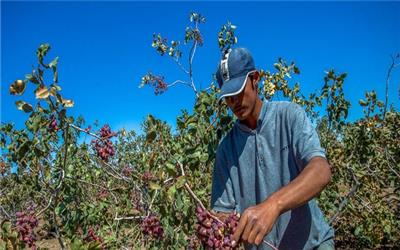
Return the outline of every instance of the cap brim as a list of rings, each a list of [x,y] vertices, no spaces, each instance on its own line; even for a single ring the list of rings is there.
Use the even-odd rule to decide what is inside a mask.
[[[246,74],[246,75],[235,78],[228,81],[224,83],[220,90],[220,94],[218,98],[218,101],[221,101],[223,97],[233,96],[237,95],[242,92],[246,84],[247,78],[249,74],[253,72],[254,71],[251,71]]]

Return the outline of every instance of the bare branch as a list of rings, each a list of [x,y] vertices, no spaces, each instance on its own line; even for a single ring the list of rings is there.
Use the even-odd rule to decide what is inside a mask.
[[[167,85],[167,87],[171,87],[175,85],[180,83],[181,84],[191,87],[192,86],[188,83],[184,81],[180,80],[177,80],[172,83]]]
[[[102,140],[105,138],[102,138],[93,133],[91,133],[88,131],[77,126],[73,124],[70,124],[68,125],[75,129],[90,135],[100,140]]]
[[[143,216],[133,216],[129,217],[115,217],[114,219],[115,221],[126,220],[132,220],[143,219]]]
[[[65,173],[64,170],[61,170],[61,176],[59,182],[56,187],[49,199],[47,206],[41,210],[36,214],[36,217],[38,217],[48,209],[49,209],[52,203],[53,199],[57,196],[62,184],[65,177]]]
[[[3,213],[6,217],[7,219],[11,219],[11,217],[1,205],[0,204],[0,208]]]
[[[329,223],[330,224],[332,224],[336,219],[341,212],[343,208],[347,203],[349,198],[352,196],[353,196],[357,189],[359,184],[357,182],[351,189],[349,192],[341,202],[339,205],[339,206],[336,213],[330,218]]]
[[[387,111],[388,99],[389,96],[388,95],[389,83],[392,72],[392,70],[400,64],[400,63],[397,63],[396,65],[396,57],[392,55],[391,54],[391,58],[392,62],[388,70],[386,80],[385,100],[385,102],[383,115],[383,119],[385,119],[385,116]]]
[[[211,85],[203,90],[207,91],[210,90],[212,87],[212,85]]]
[[[193,72],[192,68],[193,64],[193,60],[196,50],[197,45],[197,41],[195,39],[192,47],[190,51],[189,58],[189,77],[191,82],[191,86],[196,95],[197,99],[199,96],[197,90],[194,83],[193,76]]]
[[[184,176],[185,176],[185,173],[183,168],[183,164],[178,161],[177,162],[179,166],[181,171],[181,175]]]
[[[116,171],[115,170],[113,166],[106,162],[102,160],[101,159],[101,163],[102,163],[110,169],[111,169],[111,170],[114,174],[118,176],[119,177],[114,177],[116,176],[112,175],[113,177],[124,181],[128,183],[131,181],[127,178],[123,176],[119,173]],[[135,178],[138,178],[136,175]]]
[[[36,214],[37,217],[41,215],[43,213],[51,206],[53,199],[57,197],[58,193],[61,188],[65,177],[65,173],[64,168],[65,170],[67,162],[68,146],[68,138],[69,138],[68,134],[69,124],[67,124],[67,125],[64,131],[63,130],[64,142],[64,147],[65,149],[64,154],[63,165],[60,171],[61,171],[61,176],[58,183],[56,187],[52,192],[52,194],[48,202],[47,206],[40,211]],[[60,245],[63,250],[64,248],[64,246],[61,238],[59,238]]]
[[[61,177],[59,183],[56,188],[57,191],[60,189],[65,176],[65,172],[62,168],[61,171]]]
[[[399,178],[400,178],[400,174],[391,166],[390,162],[389,157],[394,161],[392,162],[396,162],[394,158],[393,159],[393,155],[392,157],[387,150],[386,146],[384,150],[385,151],[385,155],[388,162],[388,166],[393,173]]]
[[[165,184],[175,179],[173,178],[169,178],[163,182]]]
[[[174,59],[174,60],[178,66],[179,66],[181,70],[187,74],[189,74],[189,71],[185,69],[183,65],[180,63],[179,59]]]
[[[158,193],[158,190],[155,190],[155,192],[153,196],[149,206],[147,215],[149,216],[152,206]]]
[[[213,118],[210,124],[207,128],[205,132],[206,133],[208,133],[210,130],[215,124],[219,116],[220,110],[218,107],[217,112],[217,113]]]
[[[357,198],[362,204],[366,209],[367,207],[367,210],[371,213],[375,212],[374,211],[370,206],[369,207],[370,203],[365,201],[365,200],[362,199],[359,195],[355,194],[355,198]]]
[[[329,224],[331,224],[334,222],[341,212],[343,208],[347,203],[349,199],[349,198],[353,196],[357,190],[360,184],[350,167],[347,168],[351,171],[353,178],[353,179],[355,182],[355,183],[349,192],[340,203],[336,213],[332,216],[331,217],[329,221]]]
[[[53,213],[53,218],[54,222],[53,225],[55,228],[55,235],[58,240],[61,250],[64,250],[65,249],[65,245],[59,232],[59,229],[56,218],[56,213],[54,208]]]
[[[188,183],[186,182],[184,185],[185,189],[188,191],[191,196],[204,211],[207,211],[208,215],[212,217],[214,219],[221,223],[224,223],[221,220],[210,213],[201,201],[193,191],[190,187]],[[181,175],[184,176],[185,176],[185,173],[183,168],[183,164],[181,162],[177,161],[178,164],[181,170]]]
[[[101,189],[109,191],[110,193],[113,197],[115,202],[118,203],[118,200],[115,194],[113,193],[111,189],[97,184],[93,183],[80,179],[75,178],[67,177],[68,179],[75,180],[79,182],[87,184],[93,186],[101,188]]]
[[[38,217],[47,210],[50,206],[52,202],[54,196],[52,195],[49,200],[47,206],[40,211],[36,214],[36,217]]]
[[[188,72],[192,73],[192,65],[195,53],[196,53],[197,43],[199,42],[195,41],[194,43],[194,47],[193,45],[190,58],[189,62],[190,64],[190,71]]]

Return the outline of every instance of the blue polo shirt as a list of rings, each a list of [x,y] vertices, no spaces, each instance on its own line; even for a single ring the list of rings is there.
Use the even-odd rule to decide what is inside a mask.
[[[218,147],[213,175],[211,206],[214,210],[224,212],[236,211],[241,213],[247,208],[261,203],[271,195],[297,177],[311,159],[316,156],[325,157],[325,151],[321,148],[318,135],[303,110],[299,105],[289,102],[263,102],[256,129],[252,130],[237,120],[233,127],[221,141]],[[335,232],[325,221],[324,217],[315,200],[313,199],[304,205],[280,215],[271,232],[263,239],[277,246],[280,250],[289,249],[312,249],[319,246],[323,242],[333,238]],[[271,249],[263,243],[259,247],[248,245],[245,249]]]

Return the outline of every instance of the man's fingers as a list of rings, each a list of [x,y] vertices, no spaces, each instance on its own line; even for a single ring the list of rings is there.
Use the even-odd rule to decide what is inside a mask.
[[[254,225],[253,225],[250,231],[246,241],[251,244],[254,244],[255,242],[256,237],[262,229],[256,224]],[[245,232],[242,237],[244,240],[244,236]]]
[[[248,218],[247,221],[245,228],[243,231],[241,238],[243,240],[246,242],[249,242],[249,237],[253,228],[254,228],[255,222]]]
[[[266,235],[262,232],[259,232],[256,237],[255,239],[255,243],[256,245],[260,245],[263,241],[263,239],[265,236]]]
[[[247,223],[247,217],[245,214],[240,218],[239,223],[232,238],[233,238],[232,242],[233,246],[236,246],[239,241],[243,231],[244,230]]]
[[[263,242],[264,237],[268,234],[269,234],[272,228],[273,227],[265,226],[261,226],[261,230],[259,230],[259,231],[256,238],[255,239],[254,244],[259,245]]]

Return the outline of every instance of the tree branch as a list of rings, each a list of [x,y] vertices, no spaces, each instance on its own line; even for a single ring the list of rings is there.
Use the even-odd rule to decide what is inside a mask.
[[[390,156],[394,163],[395,161],[395,159],[387,152],[387,148],[385,146],[384,152],[385,150],[385,155],[388,162],[388,166],[393,173],[399,178],[400,178],[400,174],[392,167],[390,163],[389,156]]]
[[[54,208],[53,213],[53,217],[55,229],[55,235],[58,240],[61,250],[64,250],[65,249],[65,245],[59,232],[59,228],[57,224],[56,217],[56,213]]]
[[[388,97],[389,97],[388,95],[389,83],[392,72],[393,69],[399,65],[400,64],[396,64],[396,59],[392,54],[391,56],[392,62],[388,70],[386,80],[385,98],[385,102],[383,116],[383,120],[385,119],[386,111],[387,113]]]
[[[49,200],[47,206],[40,211],[36,214],[36,217],[38,217],[48,209],[51,205],[53,199],[53,195],[52,195]]]
[[[193,73],[192,68],[193,60],[196,50],[197,45],[197,41],[195,39],[192,47],[190,51],[189,58],[189,77],[191,82],[191,86],[196,95],[197,99],[199,96],[197,90],[194,83],[193,77]]]
[[[90,132],[75,125],[71,123],[68,125],[75,129],[79,131],[83,132],[92,136],[100,140],[102,140],[105,138],[102,138],[93,133]]]
[[[115,176],[110,173],[108,174],[110,174],[115,178],[122,180],[128,183],[130,182],[129,179],[128,179],[117,172],[115,170],[110,164],[102,160],[101,159],[101,163],[102,163],[114,172],[114,174],[118,176],[118,177]],[[138,178],[136,175],[135,178]]]
[[[3,213],[6,217],[6,218],[10,220],[11,218],[11,217],[6,211],[3,207],[3,206],[0,205],[0,208]]]
[[[192,86],[188,83],[184,81],[180,80],[177,80],[172,83],[167,85],[167,87],[171,87],[179,83],[183,84],[184,85],[191,87]]]
[[[343,208],[347,203],[350,197],[352,197],[355,193],[360,184],[358,180],[356,178],[352,170],[348,167],[349,170],[351,171],[353,179],[355,182],[355,184],[344,198],[339,205],[339,206],[336,213],[330,218],[329,223],[330,225],[334,222],[341,212]]]
[[[150,203],[148,210],[147,216],[151,215],[150,214],[151,209],[155,199],[158,193],[158,190],[155,190],[155,192]]]
[[[129,217],[115,217],[114,219],[115,221],[126,220],[130,220],[143,219],[143,216],[133,216]]]
[[[113,197],[115,202],[118,203],[118,200],[114,193],[111,192],[113,191],[109,188],[93,183],[80,179],[75,178],[67,177],[68,179],[75,180],[79,182],[84,183],[88,185],[89,185],[101,188],[101,189],[109,191],[110,193]]]
[[[187,74],[189,74],[189,71],[185,69],[183,65],[180,63],[178,59],[173,59],[180,68],[181,70]]]

